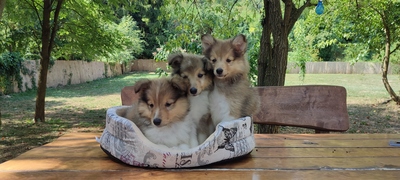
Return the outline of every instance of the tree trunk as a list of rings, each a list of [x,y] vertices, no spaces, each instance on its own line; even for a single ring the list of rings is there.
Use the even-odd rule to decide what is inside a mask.
[[[54,15],[53,26],[51,26],[50,21],[50,17],[52,9],[52,0],[44,0],[43,12],[42,31],[42,44],[41,53],[40,68],[40,72],[37,92],[36,103],[35,118],[35,123],[41,122],[45,122],[45,98],[47,87],[47,76],[52,47],[56,33],[57,29],[57,24],[59,12],[60,11],[63,0],[58,0]]]
[[[288,36],[295,23],[305,8],[311,5],[309,0],[306,1],[301,7],[297,9],[291,0],[281,0],[285,3],[284,11],[284,15],[282,15],[281,4],[279,0],[264,0],[264,8],[265,12],[262,24],[263,28],[260,46],[260,53],[258,61],[258,86],[284,86],[287,66],[288,48],[289,50]],[[258,133],[279,133],[279,126],[265,125],[258,125],[257,129]]]
[[[0,21],[2,18],[3,11],[4,9],[6,4],[6,0],[0,0]]]
[[[391,35],[389,26],[385,20],[384,15],[382,18],[381,16],[384,25],[385,37],[385,42],[386,40],[385,47],[385,51],[383,59],[381,68],[382,70],[382,80],[385,88],[389,94],[392,100],[396,102],[397,105],[400,105],[400,97],[396,95],[395,91],[392,88],[388,80],[387,75],[389,67],[390,57],[391,51],[390,53],[391,41]]]
[[[5,7],[6,0],[0,0],[0,22],[2,18],[3,11]],[[1,117],[1,108],[0,110],[0,128],[2,124]]]

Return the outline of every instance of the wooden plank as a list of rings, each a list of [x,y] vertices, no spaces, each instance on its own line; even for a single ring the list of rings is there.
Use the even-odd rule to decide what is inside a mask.
[[[300,171],[305,170],[371,170],[395,170],[400,171],[400,163],[399,158],[389,157],[325,157],[316,157],[310,158],[296,157],[292,158],[288,157],[276,157],[256,158],[250,157],[252,158],[246,158],[235,160],[234,162],[217,164],[207,166],[207,168],[214,169],[251,169],[274,170],[296,170]]]
[[[346,131],[349,127],[349,123],[346,100],[346,88],[339,86],[307,85],[309,86],[273,86],[255,87],[259,92],[261,100],[261,111],[253,116],[254,123],[258,123],[274,125],[284,125],[301,127],[332,131]]]
[[[290,158],[295,157],[311,157],[315,158],[322,157],[327,158],[331,157],[335,157],[339,158],[346,157],[352,158],[357,157],[367,158],[384,157],[390,157],[399,158],[400,154],[400,148],[255,148],[251,154],[251,157],[257,157],[255,158],[264,157],[286,157]]]
[[[101,132],[95,133],[97,132],[84,132],[80,133],[69,133],[65,134],[62,136],[58,138],[58,140],[69,139],[93,139],[95,137],[99,137],[103,134]]]
[[[338,134],[332,133],[330,134],[256,134],[254,135],[256,139],[261,139],[259,140],[266,139],[264,140],[279,139],[281,140],[292,139],[312,140],[315,139],[333,140],[337,140],[348,139],[353,140],[360,139],[358,140],[373,139],[400,139],[400,134]]]
[[[121,91],[121,97],[122,105],[132,105],[135,101],[139,99],[139,95],[135,93],[134,88],[134,86],[125,86]]]
[[[90,158],[94,158],[105,155],[104,154],[104,152],[100,150],[100,146],[101,145],[98,144],[91,146],[74,147],[74,146],[69,147],[51,146],[43,146],[39,148],[35,148],[17,157],[20,159],[28,159],[32,158],[33,159],[50,158],[65,157],[76,158],[83,157]]]
[[[344,87],[336,86],[310,85],[304,86],[270,86],[254,87],[259,92],[261,100],[261,111],[253,117],[254,122],[258,123],[276,125],[282,125],[295,126],[320,130],[325,131],[346,131],[349,127],[346,99],[346,91]],[[121,97],[122,105],[130,105],[140,97],[134,92],[133,86],[126,86],[121,91]]]
[[[285,171],[267,170],[263,171],[247,169],[236,171],[229,171],[231,170],[205,172],[194,169],[195,170],[182,170],[176,171],[172,170],[168,171],[159,170],[143,171],[88,171],[78,172],[74,171],[58,172],[51,172],[47,171],[39,172],[0,172],[0,179],[17,180],[22,179],[26,180],[49,179],[65,180],[66,179],[94,179],[98,180],[121,179],[148,179],[154,180],[177,179],[197,179],[201,180],[218,179],[226,179],[228,178],[233,180],[237,179],[241,180],[246,179],[305,179],[323,179],[327,180],[348,179],[374,179],[397,180],[400,175],[400,171],[391,171],[373,170],[362,172],[355,170],[350,170],[324,171],[318,170],[296,171]]]
[[[276,169],[283,170],[322,170],[345,169],[364,169],[368,170],[375,169],[379,169],[400,170],[400,162],[398,157],[314,157],[254,157],[250,154],[249,156],[224,162],[196,168],[197,169],[209,170],[212,171],[220,169],[255,169],[272,170]],[[75,158],[65,157],[39,158],[31,158],[27,159],[23,158],[19,158],[3,163],[0,167],[0,172],[25,171],[101,171],[105,170],[122,171],[134,169],[138,170],[142,169],[114,162],[106,156],[102,155],[97,158],[93,158],[79,157]]]
[[[392,147],[390,146],[389,145],[389,140],[385,139],[383,140],[379,139],[379,140],[375,139],[371,140],[365,139],[367,140],[346,140],[348,139],[340,140],[325,140],[321,139],[301,140],[297,140],[287,139],[283,141],[277,140],[268,140],[256,139],[256,147],[284,147],[286,148],[295,147],[299,148],[304,147],[364,147],[364,148],[368,147],[372,148],[377,147]]]
[[[331,177],[336,179],[341,176],[353,179],[349,177],[357,178],[388,179],[398,178],[400,174],[400,148],[391,147],[383,148],[373,148],[367,147],[355,148],[345,147],[325,148],[320,146],[324,145],[337,146],[351,146],[352,138],[357,136],[346,134],[278,135],[256,135],[256,140],[264,144],[279,144],[283,147],[260,148],[259,146],[248,156],[242,158],[201,167],[188,169],[150,169],[134,167],[112,161],[101,149],[93,137],[100,134],[80,133],[72,133],[63,136],[55,141],[44,146],[33,149],[14,159],[0,164],[0,179],[31,179],[40,177],[40,179],[103,179],[138,178],[163,179],[178,178],[182,179],[221,178],[231,177],[241,179],[247,179],[251,178],[264,179],[271,177],[290,179],[294,177],[302,179],[318,179],[322,177],[327,178]],[[400,135],[386,135],[376,134],[374,135],[359,135],[364,141],[374,144],[378,144],[392,138],[396,138]],[[301,147],[304,139],[319,142],[315,148],[312,144],[305,144],[311,147]],[[286,147],[286,145],[293,145],[293,147]],[[322,139],[328,137],[332,139]],[[373,140],[368,140],[368,136]]]

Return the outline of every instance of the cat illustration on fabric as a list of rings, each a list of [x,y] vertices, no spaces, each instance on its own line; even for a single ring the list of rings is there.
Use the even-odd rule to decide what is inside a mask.
[[[220,149],[223,149],[228,150],[234,152],[235,150],[235,149],[231,141],[236,134],[237,132],[237,128],[230,128],[230,129],[223,127],[223,130],[222,130],[225,136],[224,140],[222,144],[218,145],[218,149],[216,151]]]

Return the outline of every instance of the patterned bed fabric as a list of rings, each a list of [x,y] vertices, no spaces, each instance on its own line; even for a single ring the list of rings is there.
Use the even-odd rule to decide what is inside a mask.
[[[125,163],[133,166],[157,168],[184,168],[202,166],[209,164],[242,156],[250,153],[255,148],[255,142],[253,134],[253,127],[251,117],[245,117],[229,122],[223,122],[217,125],[216,130],[205,142],[196,147],[186,150],[173,149],[157,145],[147,139],[133,122],[116,114],[116,110],[120,108],[127,108],[127,106],[116,106],[107,110],[106,121],[106,126],[100,138],[95,137],[103,150],[107,151],[108,154]]]

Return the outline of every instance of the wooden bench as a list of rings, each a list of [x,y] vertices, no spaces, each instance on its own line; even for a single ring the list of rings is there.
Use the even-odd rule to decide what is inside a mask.
[[[287,126],[291,126],[314,129],[315,133],[344,132],[349,128],[349,119],[347,109],[346,98],[347,94],[345,88],[340,86],[310,85],[306,85],[302,86],[270,86],[254,87],[259,92],[261,100],[261,111],[253,116],[253,122],[257,124],[261,124]],[[126,86],[121,91],[121,95],[122,105],[130,105],[139,98],[135,93],[132,86]]]

